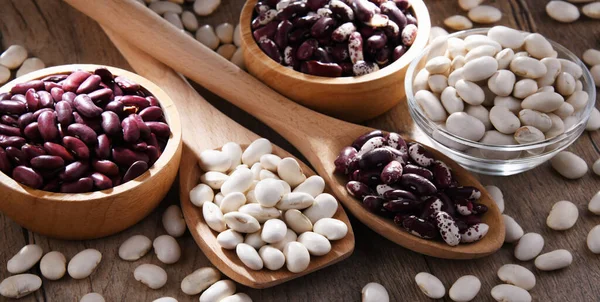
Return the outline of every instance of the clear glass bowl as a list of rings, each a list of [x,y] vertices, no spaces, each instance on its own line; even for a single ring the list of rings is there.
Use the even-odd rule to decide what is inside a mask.
[[[512,175],[532,169],[553,157],[557,153],[571,145],[583,132],[591,112],[595,105],[596,93],[595,85],[589,71],[577,56],[561,45],[553,41],[549,40],[557,54],[559,58],[567,59],[576,63],[582,68],[583,72],[582,82],[584,91],[588,93],[589,99],[585,108],[579,111],[576,115],[580,120],[562,134],[541,142],[519,145],[492,145],[464,139],[445,130],[442,125],[431,120],[424,114],[414,97],[413,84],[414,78],[425,65],[429,48],[428,46],[411,64],[408,68],[405,79],[405,88],[411,116],[420,129],[434,142],[438,150],[454,160],[467,169],[477,173],[492,175]],[[487,35],[489,28],[461,31],[448,36],[463,38],[470,35],[479,34]]]

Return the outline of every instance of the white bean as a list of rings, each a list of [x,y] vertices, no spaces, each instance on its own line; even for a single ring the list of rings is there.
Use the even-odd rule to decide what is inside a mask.
[[[515,258],[516,258],[522,261],[528,261],[533,259],[539,255],[542,250],[544,246],[544,238],[540,234],[534,233],[525,233],[519,240],[515,247],[514,252]]]
[[[572,259],[572,255],[569,251],[562,249],[558,249],[560,250],[555,250],[541,255],[536,258],[534,263],[537,268],[543,271],[550,271],[564,268],[568,266],[572,263],[573,257]]]
[[[546,11],[549,16],[557,21],[565,23],[570,23],[576,21],[580,16],[578,8],[574,5],[564,1],[550,1],[546,6]]]
[[[493,101],[493,106],[500,107],[505,107],[510,111],[515,114],[516,114],[521,111],[521,101],[511,96],[504,97],[500,96],[496,96]]]
[[[440,299],[445,296],[446,291],[445,287],[439,279],[433,275],[425,272],[419,272],[415,277],[415,281],[418,286],[423,293],[430,298],[435,299]]]
[[[541,60],[542,59],[547,57],[551,57],[554,50],[553,50],[552,46],[548,40],[543,36],[537,33],[530,33],[525,39],[525,43],[524,47],[527,52],[533,57]]]
[[[441,122],[445,120],[447,116],[443,106],[438,98],[434,94],[429,91],[425,90],[419,90],[415,95],[416,102],[423,111],[426,116],[430,119],[435,122]]]
[[[495,58],[498,63],[498,69],[504,69],[508,68],[510,63],[513,59],[515,55],[514,51],[510,48],[506,48],[496,54]]]
[[[438,56],[442,56],[446,53],[448,46],[447,38],[447,34],[432,39],[430,33],[430,37],[431,41],[429,44],[429,49],[428,56],[426,56],[430,59]]]
[[[269,219],[263,224],[261,232],[261,238],[264,242],[269,243],[273,243],[281,241],[285,237],[287,230],[287,226],[282,220],[278,219]]]
[[[253,247],[245,243],[241,243],[236,246],[236,253],[239,258],[245,266],[253,270],[261,270],[263,267],[263,262],[258,253]]]
[[[449,17],[444,20],[444,24],[450,28],[456,30],[464,30],[472,28],[473,26],[472,22],[467,18],[463,16],[459,15],[455,15],[450,17]]]
[[[447,77],[443,75],[439,74],[435,74],[430,76],[428,80],[428,84],[432,92],[436,93],[440,93],[447,87],[448,87]]]
[[[534,287],[536,283],[536,279],[534,275],[531,271],[524,267],[519,265],[513,264],[508,264],[501,266],[497,273],[498,277],[503,281],[509,284],[517,286],[525,290],[530,290]]]
[[[595,131],[599,129],[600,129],[600,111],[596,108],[594,107],[591,112],[588,121],[586,125],[586,130],[589,131]],[[570,128],[565,125],[565,129],[569,129]],[[596,173],[596,174],[600,174],[600,173]]]
[[[588,49],[583,53],[582,58],[585,63],[591,66],[598,65],[600,64],[600,50],[592,49]]]
[[[167,280],[167,275],[166,271],[162,268],[156,265],[152,264],[140,264],[134,271],[134,278],[147,286],[152,289],[158,289],[162,287],[166,284]]]
[[[3,280],[0,284],[0,295],[9,298],[13,298],[18,299],[38,290],[42,284],[42,280],[38,276],[31,274],[20,274],[11,276]]]
[[[35,71],[45,68],[45,66],[44,62],[40,59],[36,57],[26,59],[16,73],[17,78],[29,73]]]
[[[255,163],[259,162],[261,155],[268,154],[272,153],[272,146],[269,140],[263,138],[259,138],[251,143],[244,151],[242,155],[242,163],[247,164],[245,165],[251,166]]]
[[[241,163],[242,150],[240,145],[234,142],[228,142],[222,146],[221,151],[229,157],[231,164],[231,165],[228,170],[228,171],[234,169],[240,165]]]
[[[556,84],[555,82],[557,92],[566,97],[567,97],[574,93],[575,91],[576,86],[576,82],[573,76],[569,73],[565,72],[561,72],[556,79]]]
[[[600,254],[600,225],[597,225],[593,228],[592,228],[588,234],[586,243],[590,251],[595,254]]]
[[[244,205],[238,209],[239,212],[247,214],[255,218],[259,223],[263,223],[270,219],[279,218],[281,215],[280,211],[275,208],[271,207],[265,207],[257,203],[249,204]]]
[[[344,222],[337,219],[329,218],[324,218],[319,220],[314,224],[313,231],[324,236],[330,240],[338,240],[344,238],[348,232],[348,226]]]
[[[515,242],[521,238],[524,234],[524,232],[521,226],[511,217],[505,214],[502,214],[504,222],[505,228],[505,242],[510,243]]]
[[[262,168],[266,169],[272,172],[276,172],[277,171],[277,167],[281,161],[281,157],[278,156],[273,154],[265,154],[261,156],[260,161]]]
[[[503,213],[504,211],[505,206],[504,201],[504,197],[502,192],[497,186],[491,185],[487,185],[489,186],[485,186],[485,188],[492,198],[496,204],[500,211],[500,213]]]
[[[42,248],[38,245],[34,244],[30,244],[25,246],[19,250],[19,252],[12,257],[7,263],[7,271],[13,274],[17,274],[25,272],[34,266],[41,258],[43,254]]]
[[[576,205],[569,201],[559,201],[553,205],[551,210],[547,218],[546,223],[551,229],[556,230],[566,230],[570,228],[575,224],[577,220],[579,215],[578,210]]]
[[[2,65],[0,65],[0,84],[2,84],[7,83],[11,76],[11,74],[10,70],[6,67]]]
[[[185,29],[184,28],[182,21],[179,14],[178,13],[170,12],[166,12],[163,17],[166,20],[177,28],[181,30]]]
[[[536,80],[538,84],[538,87],[548,86],[553,85],[556,78],[560,73],[562,68],[559,60],[555,58],[543,58],[540,62],[544,64],[547,70],[546,74]]]
[[[302,212],[308,218],[309,218],[312,224],[323,218],[331,218],[336,212],[338,207],[338,203],[334,196],[328,193],[324,193],[316,196],[315,201],[312,205]]]
[[[61,278],[65,275],[66,271],[66,264],[67,262],[65,256],[61,253],[57,251],[51,251],[42,257],[40,264],[40,269],[41,273],[46,279],[53,280],[57,280]]]
[[[505,134],[495,130],[486,131],[480,142],[485,144],[498,145],[516,145],[517,143],[513,136]],[[498,151],[494,150],[480,149],[481,156],[485,158],[494,159],[500,159],[505,160],[509,159],[518,158],[521,152],[522,151]]]
[[[270,270],[278,270],[282,268],[285,263],[285,257],[282,251],[274,247],[269,245],[264,245],[259,250],[259,254],[263,262],[265,267]]]
[[[437,56],[427,61],[425,67],[427,70],[431,75],[436,74],[442,74],[449,70],[451,64],[451,60],[448,58],[444,56]]]
[[[485,133],[485,127],[483,123],[478,119],[467,114],[463,112],[456,112],[449,116],[446,122],[446,127],[449,132],[458,136],[474,141],[478,141],[482,138]]]
[[[363,287],[361,291],[362,297],[362,302],[390,302],[388,291],[380,284],[375,282],[370,282]]]
[[[458,3],[461,9],[465,10],[463,11],[468,11],[480,5],[483,1],[484,0],[458,0]]]
[[[19,45],[10,45],[0,56],[0,64],[10,69],[15,69],[21,65],[27,58],[27,50],[23,46]]]
[[[543,76],[547,73],[547,69],[545,65],[538,60],[534,58],[522,56],[516,56],[511,62],[509,66],[511,71],[516,75],[522,77],[535,79],[539,78]]]
[[[323,191],[325,187],[325,183],[322,177],[321,177],[317,175],[313,175],[313,176],[308,177],[305,181],[298,185],[292,192],[303,192],[309,194],[314,197],[316,198],[319,194],[323,193]]]
[[[465,48],[465,43],[463,39],[462,39],[454,37],[448,39],[448,53],[452,59],[453,59],[459,56],[463,56],[464,57],[467,53],[466,49]]]
[[[236,284],[230,280],[221,280],[216,282],[206,289],[202,294],[199,299],[200,302],[210,302],[219,301],[225,298],[234,294],[236,290]]]
[[[89,293],[85,295],[78,301],[81,302],[105,302],[105,300],[103,296],[98,293]]]
[[[213,230],[218,232],[222,232],[226,229],[226,225],[223,214],[220,209],[217,205],[211,202],[205,202],[202,207],[203,217],[208,226]]]
[[[175,3],[168,1],[158,1],[150,3],[149,8],[159,15],[163,15],[167,12],[173,12],[179,14],[181,14],[183,10],[181,6],[176,3]]]
[[[197,30],[199,25],[196,17],[193,12],[187,11],[183,11],[181,15],[181,19],[184,26],[186,30],[193,32]]]
[[[549,139],[557,136],[563,133],[564,133],[565,129],[564,123],[562,119],[558,116],[552,113],[548,113],[547,115],[549,116],[552,121],[552,126],[549,130],[544,133],[547,140],[548,139]]]
[[[235,170],[225,181],[222,185],[220,189],[221,189],[221,193],[225,196],[229,195],[230,193],[237,192],[245,193],[250,187],[253,183],[254,176],[251,170],[246,168],[241,168]]]
[[[294,192],[285,194],[277,204],[276,207],[280,210],[286,210],[293,209],[302,210],[308,208],[314,204],[314,198],[310,195],[306,193],[300,192]]]
[[[229,177],[228,175],[221,172],[211,171],[202,174],[200,180],[203,184],[207,184],[210,188],[217,190],[215,189],[221,189],[221,187],[224,183]]]
[[[592,197],[588,205],[588,210],[593,213],[597,215],[600,215],[600,191],[599,191]],[[598,159],[594,165],[595,169],[597,167],[595,166],[600,166],[600,158],[599,161]]]
[[[297,186],[306,180],[306,176],[304,175],[300,166],[296,159],[289,157],[282,159],[279,164],[277,168],[277,173],[280,178],[288,183],[292,188]]]
[[[298,273],[304,271],[308,266],[310,262],[310,256],[309,252],[306,247],[302,244],[298,242],[290,242],[285,245],[283,252],[286,259],[286,266],[289,271],[294,273]]]
[[[284,194],[284,188],[280,185],[280,181],[275,179],[268,178],[258,182],[254,190],[256,199],[260,205],[267,207],[272,207],[276,205],[280,201]]]
[[[181,251],[180,247],[175,238],[169,235],[162,235],[154,239],[153,243],[153,247],[158,259],[162,262],[166,264],[171,264],[175,263],[180,259],[181,255]]]
[[[234,44],[239,47],[241,48],[241,33],[240,26],[241,25],[237,24],[234,30],[233,39]]]
[[[565,151],[561,151],[550,160],[552,167],[560,174],[564,177],[570,179],[577,179],[583,177],[587,173],[588,169],[586,162],[580,157],[571,152]]]
[[[519,287],[508,284],[495,285],[497,286],[492,288],[491,293],[492,297],[497,301],[508,302],[531,302],[532,298],[528,291]]]
[[[278,242],[270,244],[270,246],[271,246],[280,250],[280,251],[284,251],[283,250],[287,244],[287,243],[291,242],[296,241],[297,237],[297,234],[292,230],[288,228],[285,235],[284,239]]]
[[[441,27],[437,26],[432,26],[430,32],[429,44],[432,44],[432,41],[439,37],[448,36],[449,34],[446,30]]]
[[[235,45],[231,44],[221,44],[216,51],[219,55],[228,60],[232,60],[231,59],[236,51],[237,51],[237,47]]]
[[[464,56],[460,55],[459,55],[452,60],[451,65],[451,71],[450,75],[454,73],[454,71],[455,71],[462,68],[466,63],[466,59]],[[450,78],[448,78],[448,82],[449,84],[451,83]],[[462,79],[462,69],[460,75]],[[456,82],[455,80],[454,83]]]
[[[451,86],[447,86],[443,91],[441,95],[441,100],[442,104],[448,113],[462,112],[464,109],[464,103],[457,93],[455,88]]]
[[[484,45],[489,45],[494,46],[497,50],[498,51],[502,50],[502,49],[501,45],[497,42],[489,38],[488,36],[479,34],[473,34],[475,35],[470,35],[468,36],[464,39],[465,43],[465,49],[469,51],[479,46]]]
[[[321,256],[327,254],[331,249],[331,245],[328,239],[322,235],[317,233],[311,232],[304,232],[298,237],[297,241],[303,244],[307,249],[311,255],[316,256]]]
[[[87,249],[82,251],[77,254],[69,261],[68,265],[67,270],[70,276],[75,279],[83,279],[89,277],[95,270],[100,262],[102,258],[102,254],[98,251],[94,249]]]
[[[581,10],[582,10],[583,14],[590,18],[596,19],[600,19],[600,3],[596,2],[594,2],[583,6]]]
[[[201,183],[197,185],[190,191],[189,196],[190,200],[194,205],[198,207],[202,207],[205,202],[209,202],[213,201],[214,197],[214,192],[212,188],[206,184],[202,183]]]
[[[220,233],[219,234],[216,239],[220,246],[225,249],[234,249],[236,248],[238,244],[242,243],[244,240],[243,236],[239,233],[233,230],[229,229]]]
[[[520,126],[520,121],[518,117],[506,107],[502,106],[493,106],[490,111],[490,121],[499,132],[506,134],[511,134],[515,132]]]
[[[152,301],[153,302],[177,302],[179,301],[174,298],[170,297],[162,297]]]
[[[194,3],[193,8],[194,12],[200,16],[207,16],[211,14],[217,9],[221,2],[221,0],[196,0]]]
[[[483,56],[469,61],[464,65],[463,70],[463,76],[465,80],[475,82],[487,79],[493,75],[498,69],[498,62],[494,57],[488,56]],[[489,45],[481,45],[484,46],[493,47]]]
[[[572,105],[575,111],[578,111],[584,109],[588,102],[589,98],[589,96],[587,92],[583,91],[576,91],[565,101],[568,103]]]
[[[522,109],[531,109],[547,113],[555,110],[559,108],[562,104],[564,102],[564,98],[560,94],[553,92],[537,92],[525,98],[521,104]]]
[[[229,194],[222,199],[219,207],[224,214],[229,212],[238,211],[240,207],[244,205],[246,202],[246,197],[243,193],[239,192],[234,192]]]
[[[236,294],[226,297],[219,301],[220,302],[252,302],[252,300],[247,294],[243,293],[236,293]]]
[[[468,15],[469,19],[475,22],[485,24],[494,23],[500,20],[502,16],[502,12],[496,8],[492,6],[486,5],[481,5],[469,10]]]
[[[181,289],[185,294],[190,295],[194,295],[198,294],[219,280],[222,274],[217,270],[211,267],[205,267],[196,270],[184,278],[181,283]]]
[[[481,287],[481,282],[476,276],[470,275],[459,277],[452,286],[449,291],[449,296],[453,301],[460,302],[465,302],[473,300],[478,293]]]
[[[525,42],[525,38],[521,32],[517,30],[504,26],[494,26],[488,31],[487,36],[493,40],[499,43],[502,47],[512,49],[518,49],[522,47]]]
[[[581,67],[576,63],[572,61],[564,59],[558,59],[561,64],[561,69],[562,71],[570,73],[575,79],[580,79],[583,75],[583,71]]]
[[[552,113],[558,116],[562,119],[565,119],[573,114],[575,110],[574,109],[572,105],[566,102],[565,102],[556,110]]]
[[[517,82],[516,82],[514,87],[513,96],[520,99],[523,99],[532,94],[537,92],[538,88],[537,82],[535,80],[529,79],[523,79]]]
[[[168,234],[174,237],[179,237],[183,235],[187,228],[181,209],[178,205],[170,205],[164,213],[162,217],[162,223],[164,228]]]
[[[127,261],[135,261],[147,254],[152,247],[152,241],[147,237],[143,235],[134,235],[126,240],[120,245],[118,253],[120,258]]]
[[[414,79],[413,88],[415,92],[416,93],[422,90],[426,90],[429,89],[428,83],[428,79],[430,75],[426,68],[422,68],[417,74]]]
[[[231,44],[233,41],[234,27],[232,24],[228,23],[223,23],[216,26],[215,31],[217,36],[220,40],[222,44]]]
[[[505,97],[511,95],[516,79],[515,75],[509,70],[498,70],[489,78],[488,82],[488,88],[494,93],[499,96],[503,96]]]
[[[303,213],[296,209],[292,209],[286,211],[284,215],[285,220],[288,227],[292,229],[295,232],[300,234],[304,232],[311,231],[313,227],[313,225],[310,219],[306,217]]]
[[[228,227],[238,232],[245,233],[252,233],[257,231],[260,229],[260,225],[258,221],[253,217],[247,214],[239,212],[231,212],[224,214],[224,220]]]
[[[474,117],[482,122],[486,130],[492,129],[492,125],[490,120],[489,117],[489,112],[487,108],[481,105],[474,106],[472,105],[467,105],[465,111],[470,116]]]

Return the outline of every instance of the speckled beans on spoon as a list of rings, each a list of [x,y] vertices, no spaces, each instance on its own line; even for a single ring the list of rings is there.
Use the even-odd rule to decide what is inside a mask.
[[[443,258],[466,259],[486,256],[498,250],[504,241],[504,226],[498,209],[481,184],[467,171],[438,151],[430,149],[434,156],[448,164],[453,170],[456,178],[461,184],[474,186],[482,191],[481,203],[489,207],[489,211],[484,217],[483,222],[489,225],[490,229],[486,237],[480,241],[472,244],[451,247],[442,242],[422,239],[414,236],[397,227],[391,220],[381,218],[365,210],[360,203],[347,193],[345,187],[346,181],[339,175],[334,175],[334,161],[338,153],[342,148],[351,144],[353,139],[373,129],[334,119],[312,111],[290,101],[188,36],[181,34],[166,21],[131,0],[125,1],[112,0],[99,3],[80,0],[65,0],[70,4],[108,28],[119,32],[126,41],[145,50],[151,55],[249,113],[253,115],[277,131],[300,151],[316,169],[342,203],[362,222],[383,236],[407,248],[424,254]],[[123,32],[124,27],[130,31]],[[133,14],[137,18],[130,18]]]

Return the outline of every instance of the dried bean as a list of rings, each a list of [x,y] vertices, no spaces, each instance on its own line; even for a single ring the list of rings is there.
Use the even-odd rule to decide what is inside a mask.
[[[0,101],[0,112],[7,114],[21,114],[26,113],[27,109],[26,103],[18,101],[12,100],[4,100]]]
[[[130,166],[126,172],[123,177],[123,182],[128,182],[126,181],[132,180],[141,175],[146,171],[148,170],[148,166],[147,162],[143,161],[136,161]]]
[[[162,137],[169,137],[170,135],[170,130],[169,126],[165,123],[159,122],[146,122],[145,125],[147,125],[151,132],[157,136]]]
[[[49,111],[43,111],[37,119],[38,127],[40,133],[42,138],[46,141],[52,141],[57,139],[59,135],[58,129],[56,121],[56,113]]]
[[[413,174],[403,174],[401,178],[401,184],[407,187],[421,195],[425,195],[426,196],[431,195],[437,192],[437,189],[434,184],[427,179],[419,175]]]
[[[64,161],[69,162],[74,161],[74,157],[71,154],[66,148],[61,145],[54,143],[50,142],[46,142],[45,144],[44,142],[44,149],[48,154],[57,156],[61,157]]]
[[[28,186],[36,189],[40,188],[43,184],[43,180],[40,174],[31,168],[24,166],[16,166],[12,172],[12,178],[18,182]]]
[[[72,73],[64,80],[62,87],[64,91],[76,92],[77,88],[90,76],[91,76],[91,73],[84,71],[76,71]]]
[[[25,94],[27,90],[32,89],[36,91],[44,90],[45,89],[44,84],[41,80],[34,80],[24,83],[19,83],[12,87],[10,93],[14,94],[12,95],[19,94]]]
[[[11,147],[17,147],[19,148],[26,143],[26,141],[23,137],[17,136],[10,136],[0,135],[0,147],[4,148]]]
[[[88,77],[80,84],[75,92],[77,94],[86,94],[91,92],[97,89],[98,88],[101,81],[101,77],[97,75],[92,75]]]
[[[58,169],[63,167],[64,165],[64,161],[61,157],[57,156],[49,155],[41,155],[34,158],[32,158],[30,162],[32,167],[38,169]]]
[[[77,137],[81,140],[88,145],[92,146],[96,144],[97,140],[97,136],[93,129],[84,124],[75,123],[68,126],[67,131],[68,135],[72,136]]]
[[[96,106],[89,96],[83,94],[76,97],[73,102],[74,108],[82,115],[86,117],[96,117],[100,116],[103,111],[100,107]]]
[[[92,190],[94,185],[93,180],[89,177],[84,177],[72,182],[66,182],[61,185],[60,190],[61,193],[81,193],[88,192]]]
[[[63,137],[63,145],[80,159],[85,159],[89,158],[90,153],[88,148],[84,142],[79,139],[75,137],[70,136],[67,136]]]
[[[410,233],[414,235],[422,238],[431,239],[437,237],[438,232],[437,231],[436,226],[429,222],[423,219],[417,217],[413,215],[407,218],[402,221],[402,226]]]

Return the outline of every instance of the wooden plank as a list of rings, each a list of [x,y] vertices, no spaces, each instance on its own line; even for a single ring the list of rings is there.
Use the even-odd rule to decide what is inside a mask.
[[[476,301],[492,301],[488,291],[501,281],[494,274],[500,266],[507,263],[519,263],[533,270],[539,281],[531,293],[535,301],[597,301],[600,296],[600,288],[594,285],[600,274],[600,265],[584,244],[587,233],[600,219],[587,211],[587,201],[600,187],[600,178],[589,174],[577,181],[567,181],[561,177],[546,163],[531,171],[512,177],[479,177],[484,184],[495,184],[505,191],[506,213],[516,218],[526,231],[539,232],[547,240],[544,252],[563,247],[573,252],[574,264],[565,270],[548,273],[535,270],[532,261],[522,263],[512,257],[513,244],[506,244],[496,255],[473,261],[448,261],[423,256],[406,250],[386,240],[353,219],[356,242],[355,252],[348,260],[294,281],[266,290],[237,289],[249,293],[255,301],[358,301],[360,296],[360,290],[367,282],[378,281],[388,288],[393,301],[429,301],[414,284],[414,275],[420,271],[428,271],[438,276],[448,288],[461,275],[474,274],[481,278],[484,285]],[[9,276],[4,268],[6,261],[27,242],[39,243],[45,251],[60,250],[69,258],[84,248],[98,248],[103,254],[103,260],[97,271],[89,278],[80,281],[68,278],[58,281],[44,281],[43,289],[21,301],[76,301],[87,292],[94,291],[101,292],[108,301],[150,301],[164,295],[176,297],[180,301],[197,301],[197,296],[187,297],[178,289],[181,279],[195,269],[210,264],[188,234],[178,239],[184,255],[178,264],[167,266],[161,264],[152,253],[133,263],[121,261],[116,254],[119,244],[131,235],[142,234],[152,238],[164,233],[160,221],[161,213],[169,204],[178,202],[176,194],[172,192],[157,210],[137,225],[119,234],[103,239],[79,242],[58,241],[24,231],[0,213],[1,242],[0,255],[0,279]],[[72,63],[99,63],[131,69],[96,24],[59,0],[0,0],[0,29],[3,47],[16,43],[24,44],[32,54],[41,58],[49,65]],[[528,30],[536,30],[554,40],[567,46],[579,56],[589,47],[600,48],[600,29],[595,22],[585,18],[573,24],[560,24],[548,18],[543,9],[547,1],[537,0],[487,1],[504,12],[501,24]],[[270,129],[234,106],[197,87],[202,95],[220,110],[250,129],[298,155],[288,144]],[[580,219],[573,229],[563,232],[550,231],[545,225],[545,219],[552,204],[561,199],[570,200],[577,204],[580,211]],[[135,281],[132,272],[140,263],[153,263],[166,268],[170,279],[162,290],[152,291]],[[402,102],[391,111],[367,123],[371,127],[404,132],[411,131],[414,126],[408,117],[406,103]],[[600,132],[586,133],[569,149],[583,157],[590,166],[600,155]],[[215,25],[225,21],[235,23],[244,0],[232,0],[221,5],[215,14],[199,22]],[[427,1],[434,25],[441,25],[444,18],[457,13],[464,14],[458,7],[455,0]]]

